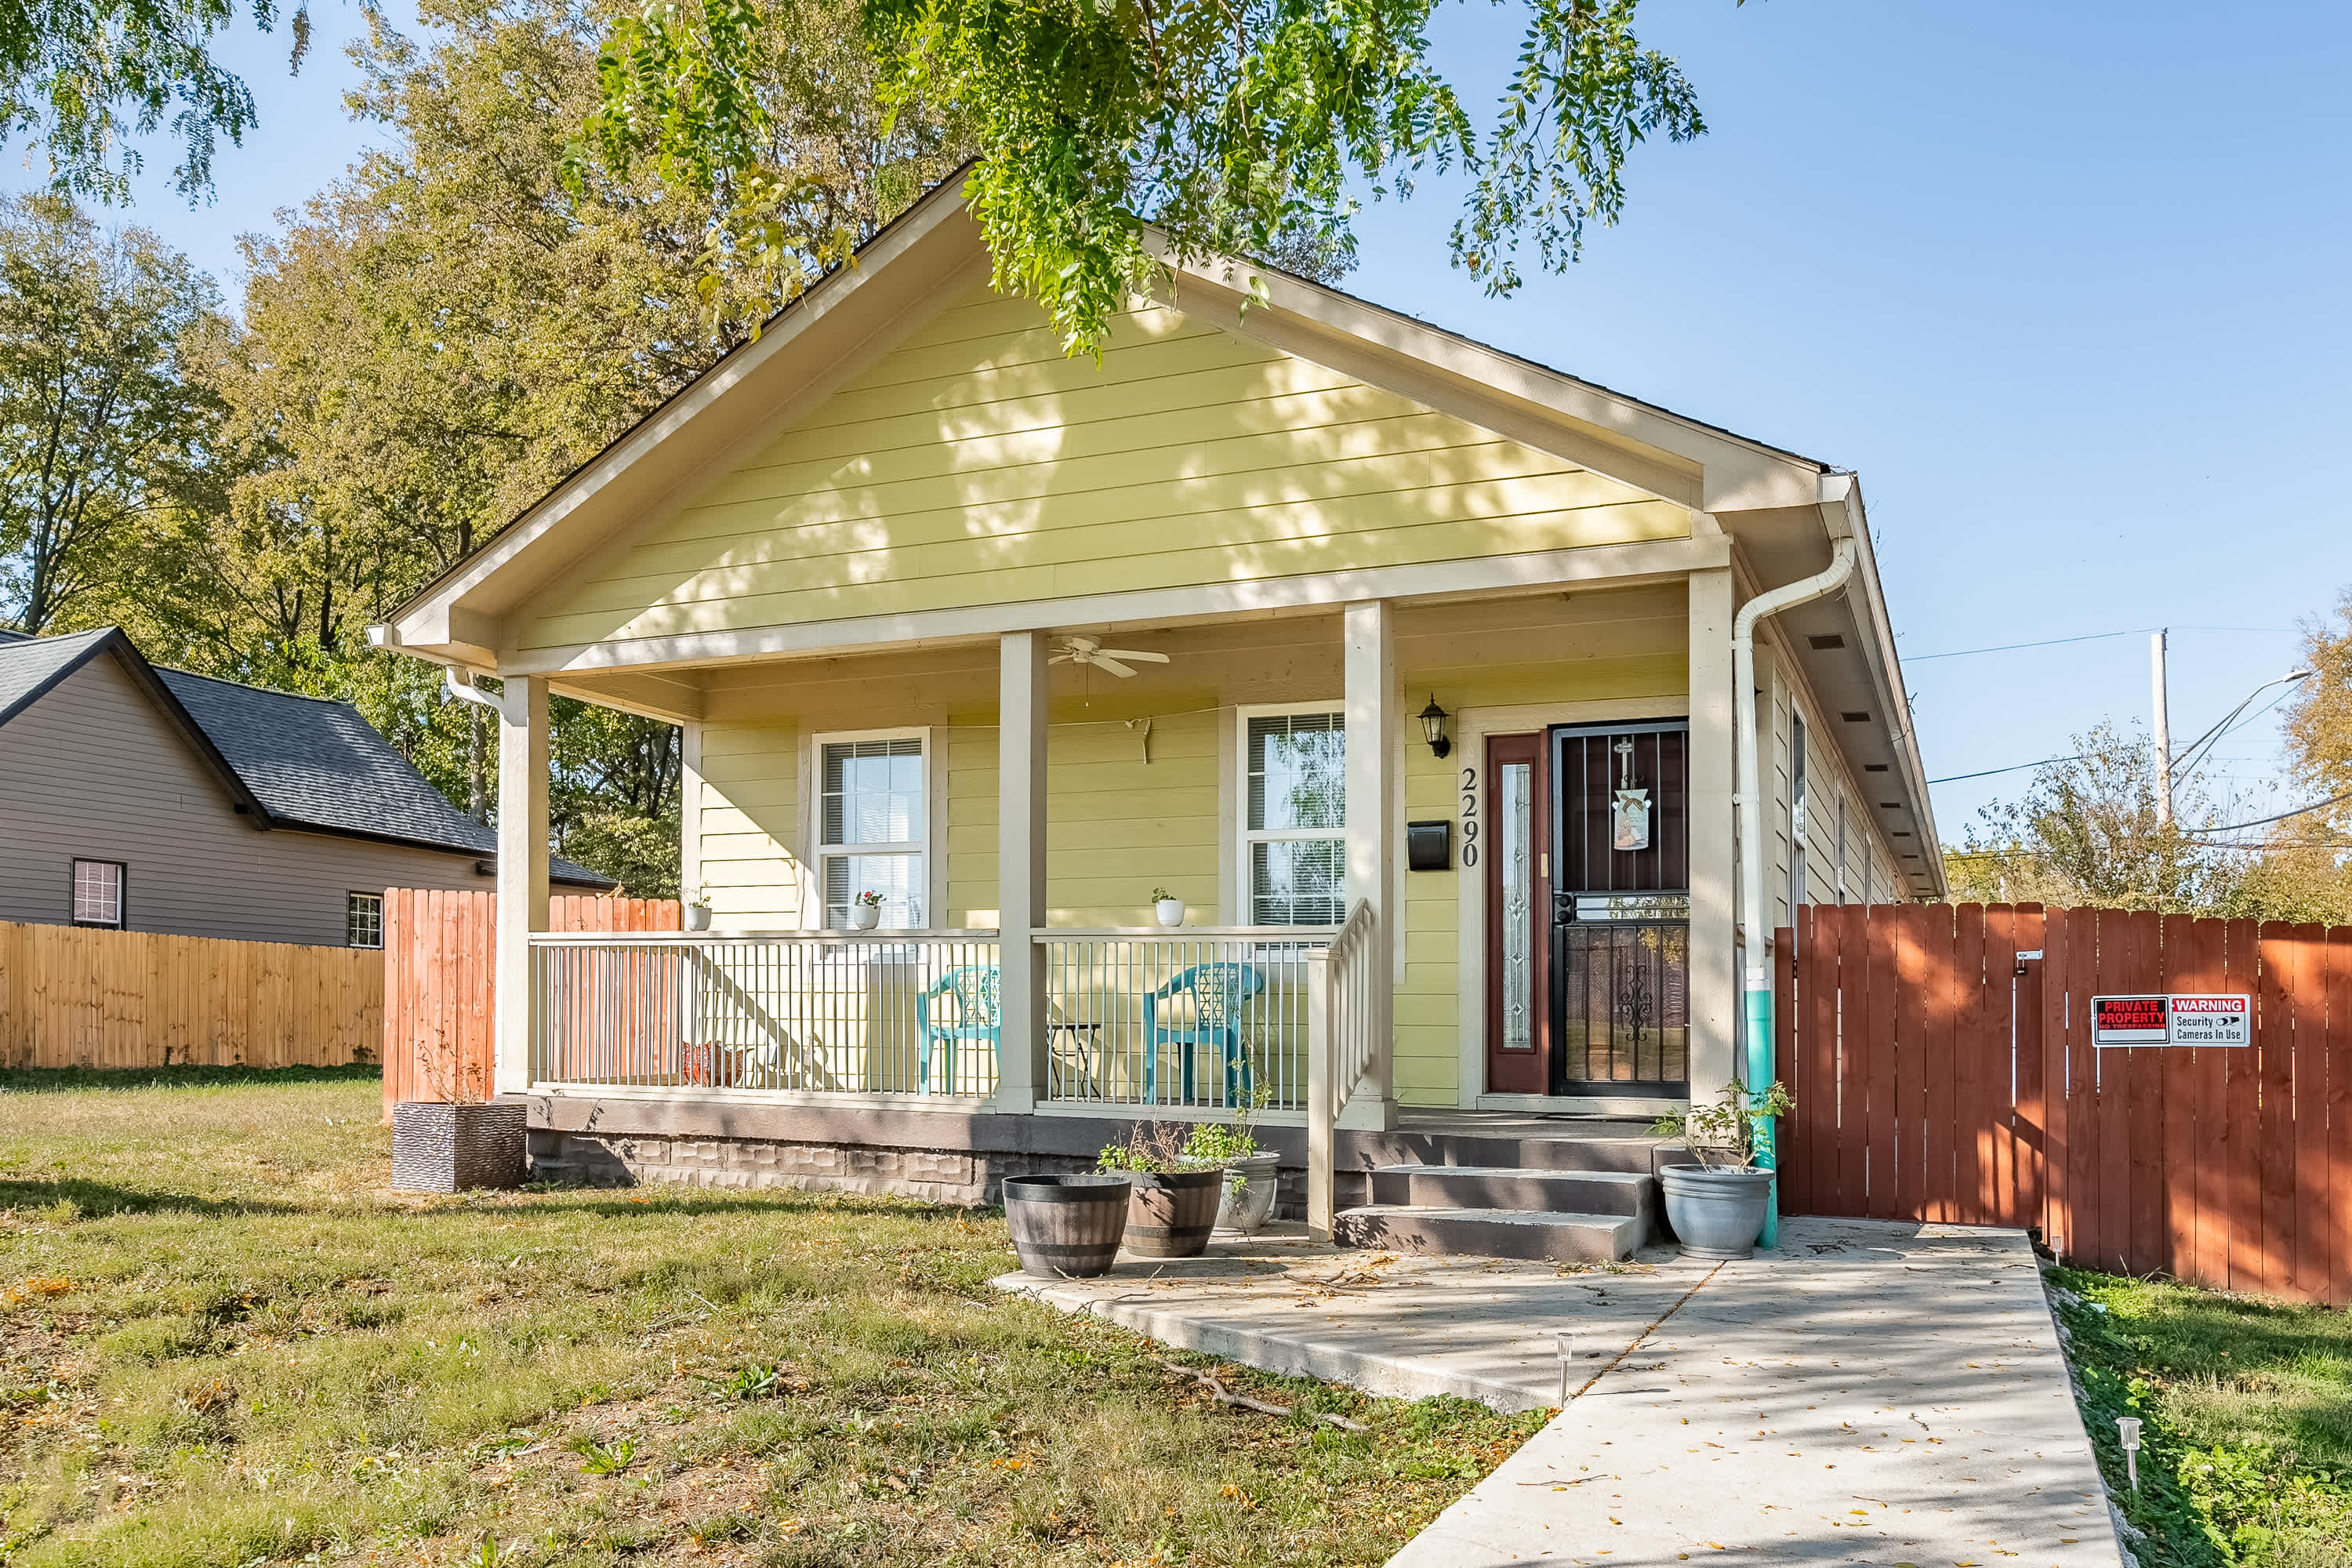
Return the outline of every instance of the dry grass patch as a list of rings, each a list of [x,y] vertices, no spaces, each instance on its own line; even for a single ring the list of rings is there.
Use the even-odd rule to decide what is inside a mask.
[[[383,1190],[390,1153],[372,1079],[87,1088],[0,1096],[1,1558],[13,1564],[214,1565],[320,1561],[444,1563],[1377,1563],[1540,1424],[1456,1402],[1400,1403],[1225,1367],[1227,1385],[1296,1409],[1286,1419],[1220,1406],[1127,1331],[996,1294],[985,1280],[1013,1265],[1000,1216],[892,1201],[790,1194],[567,1190],[415,1201]],[[1368,1424],[1361,1436],[1315,1421],[1327,1411]]]

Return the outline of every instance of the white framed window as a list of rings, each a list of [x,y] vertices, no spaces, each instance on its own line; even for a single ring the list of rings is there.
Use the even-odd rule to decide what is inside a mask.
[[[929,919],[928,830],[929,824],[926,731],[915,729],[814,736],[816,868],[825,929],[853,929],[852,906],[864,892],[878,895],[881,928],[923,930]]]
[[[383,945],[383,899],[382,894],[363,891],[347,892],[346,910],[346,940],[348,947],[358,949],[381,949]]]
[[[125,863],[78,858],[72,861],[72,920],[77,926],[121,929],[124,923],[124,899],[126,873]]]
[[[1346,919],[1346,738],[1343,705],[1331,703],[1238,709],[1241,883],[1245,923],[1263,926],[1330,926]]]

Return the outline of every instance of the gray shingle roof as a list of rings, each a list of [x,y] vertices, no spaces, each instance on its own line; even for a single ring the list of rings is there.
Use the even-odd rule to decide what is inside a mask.
[[[105,629],[69,636],[33,639],[13,632],[0,632],[0,721],[12,715],[20,705],[69,671],[103,642],[109,633]]]
[[[269,823],[485,856],[496,855],[496,831],[458,811],[349,703],[289,694],[149,665],[119,632],[110,628],[68,637],[28,638],[0,633],[0,724],[89,658],[110,646],[161,682],[154,689],[167,706],[175,702],[266,813]],[[551,860],[551,879],[573,886],[610,888],[611,879],[570,861]]]

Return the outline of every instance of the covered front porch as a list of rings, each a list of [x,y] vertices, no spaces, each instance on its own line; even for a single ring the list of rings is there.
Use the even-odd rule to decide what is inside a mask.
[[[1706,631],[1728,616],[1728,573],[1681,571],[1612,582],[1051,632],[559,680],[563,693],[676,719],[688,732],[683,884],[709,929],[654,934],[545,931],[535,882],[501,904],[501,953],[529,983],[502,993],[500,1089],[530,1096],[552,1131],[563,1102],[593,1101],[601,1127],[654,1126],[656,1106],[724,1105],[730,1126],[786,1125],[791,1110],[1167,1121],[1255,1115],[1264,1127],[1393,1129],[1401,1109],[1643,1119],[1732,1075],[1728,725],[1689,703],[1687,669],[1721,653]],[[1647,868],[1555,877],[1549,806],[1528,788],[1545,736],[1580,731],[1609,777],[1652,792],[1661,850]],[[544,747],[544,681],[510,676],[501,732],[524,766],[508,772],[502,819],[526,866],[545,840],[530,756]],[[1074,637],[1135,653],[1124,677],[1066,656]],[[1558,888],[1583,970],[1547,949]],[[1550,1000],[1569,1028],[1534,1031],[1521,1016]],[[1089,1154],[1117,1130],[1096,1123],[1073,1133]],[[1156,923],[1158,894],[1184,905],[1181,926]]]

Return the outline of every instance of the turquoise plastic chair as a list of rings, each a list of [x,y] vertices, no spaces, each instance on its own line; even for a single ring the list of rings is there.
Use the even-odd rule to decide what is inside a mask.
[[[1181,1098],[1189,1100],[1194,1079],[1195,1047],[1202,1044],[1219,1047],[1224,1071],[1225,1104],[1243,1105],[1254,1091],[1254,1074],[1243,1042],[1242,1026],[1244,1005],[1264,989],[1264,977],[1254,965],[1231,962],[1202,964],[1187,969],[1143,998],[1147,1043],[1144,1063],[1144,1100],[1156,1103],[1156,1070],[1162,1042],[1178,1045]],[[1159,1021],[1162,1005],[1189,994],[1194,1004],[1191,1026],[1164,1026]]]
[[[919,1093],[931,1093],[931,1065],[934,1044],[943,1048],[946,1089],[952,1093],[955,1084],[955,1053],[958,1041],[983,1042],[993,1056],[1000,1041],[1001,969],[994,965],[963,965],[952,969],[918,996]],[[935,1023],[931,1016],[934,998],[953,998],[953,1017]]]

